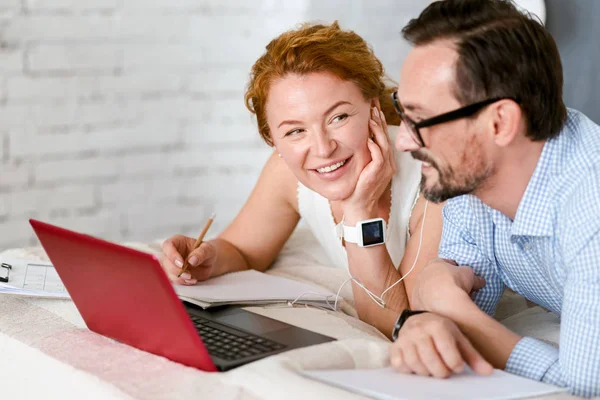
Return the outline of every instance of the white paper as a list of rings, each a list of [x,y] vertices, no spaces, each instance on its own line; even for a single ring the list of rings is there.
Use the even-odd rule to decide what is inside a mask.
[[[0,293],[38,297],[65,298],[70,298],[54,267],[50,263],[36,260],[18,259],[6,259],[2,258],[0,262],[9,264],[12,268],[9,272],[9,283],[0,283]],[[5,270],[0,271],[4,277]]]
[[[335,370],[301,371],[301,375],[341,388],[381,400],[420,399],[444,399],[448,400],[477,399],[497,400],[526,398],[565,392],[565,389],[546,384],[496,370],[489,376],[480,376],[468,370],[462,374],[443,379],[414,375],[402,374],[390,368],[362,370]]]
[[[302,304],[309,302],[314,303],[328,304],[332,307],[335,300],[335,295],[323,289],[317,288],[311,285],[289,279],[266,274],[253,270],[244,271],[226,274],[197,284],[192,286],[174,285],[176,293],[184,300],[188,299],[192,302],[214,305],[221,304],[263,304],[279,302],[297,301]]]

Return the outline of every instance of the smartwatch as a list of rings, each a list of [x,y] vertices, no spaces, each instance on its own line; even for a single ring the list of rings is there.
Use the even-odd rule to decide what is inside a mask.
[[[358,221],[354,227],[343,225],[343,237],[346,242],[355,243],[360,247],[367,247],[384,244],[385,242],[385,236],[386,226],[385,221],[381,218],[377,218],[373,219]]]

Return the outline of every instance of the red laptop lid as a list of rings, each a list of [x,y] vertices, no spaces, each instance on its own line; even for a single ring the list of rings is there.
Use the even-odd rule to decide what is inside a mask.
[[[145,351],[166,357],[174,361],[206,371],[217,371],[212,361],[181,302],[172,287],[157,258],[152,255],[31,219],[30,223],[76,306],[90,330]]]

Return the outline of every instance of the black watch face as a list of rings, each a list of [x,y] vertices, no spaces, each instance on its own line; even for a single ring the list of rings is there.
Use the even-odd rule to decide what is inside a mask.
[[[366,246],[384,243],[383,221],[379,221],[381,220],[362,224],[363,245]]]

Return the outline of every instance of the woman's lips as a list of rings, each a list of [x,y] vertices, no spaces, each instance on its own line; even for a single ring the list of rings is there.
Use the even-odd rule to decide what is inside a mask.
[[[342,176],[348,171],[352,156],[344,161],[343,165],[332,171],[328,172],[319,172],[315,169],[311,170],[311,172],[321,179],[329,181],[335,180]]]

